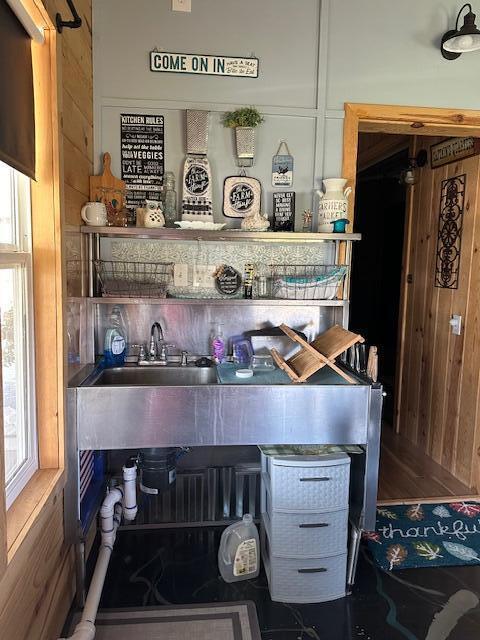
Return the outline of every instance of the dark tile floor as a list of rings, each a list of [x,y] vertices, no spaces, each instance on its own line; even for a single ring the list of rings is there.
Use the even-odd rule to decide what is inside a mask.
[[[356,585],[352,595],[330,603],[305,605],[289,605],[271,602],[263,571],[256,580],[225,584],[219,576],[216,558],[221,528],[204,528],[123,531],[119,532],[102,597],[101,608],[138,607],[153,605],[246,600],[255,601],[263,640],[345,640],[349,639],[384,640],[480,640],[480,567],[428,568],[385,573],[373,565],[366,551],[361,550]]]

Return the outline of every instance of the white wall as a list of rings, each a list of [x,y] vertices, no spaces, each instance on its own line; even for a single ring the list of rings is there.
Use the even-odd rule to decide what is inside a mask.
[[[166,169],[174,171],[179,181],[184,155],[184,108],[201,108],[211,110],[209,155],[215,179],[214,190],[215,217],[221,221],[221,195],[224,177],[236,173],[232,132],[220,126],[221,111],[243,105],[256,104],[266,116],[266,122],[259,128],[256,165],[248,172],[262,181],[264,192],[264,210],[271,210],[271,159],[281,138],[287,139],[295,160],[294,189],[297,193],[297,214],[310,205],[313,189],[319,187],[321,178],[339,175],[341,168],[344,102],[359,102],[451,107],[480,109],[480,91],[478,81],[480,53],[465,54],[458,60],[449,62],[442,58],[438,47],[441,34],[454,25],[456,14],[461,5],[455,1],[419,0],[324,0],[192,0],[192,14],[171,12],[171,0],[93,0],[94,46],[95,158],[98,171],[100,154],[107,150],[112,153],[113,169],[119,176],[119,114],[123,112],[164,114],[166,119]],[[156,47],[168,51],[247,56],[253,54],[260,59],[260,78],[246,79],[154,73],[149,71],[148,52]]]

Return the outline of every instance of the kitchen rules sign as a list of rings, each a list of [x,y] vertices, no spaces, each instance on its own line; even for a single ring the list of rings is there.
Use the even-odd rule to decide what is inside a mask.
[[[164,117],[159,115],[121,114],[121,177],[125,181],[127,193],[126,200],[126,206],[132,209],[143,206],[145,199],[160,201],[164,170]]]

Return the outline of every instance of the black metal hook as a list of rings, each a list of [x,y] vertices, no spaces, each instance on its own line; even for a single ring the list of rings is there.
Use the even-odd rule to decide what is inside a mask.
[[[72,28],[73,29],[81,27],[82,21],[73,3],[73,0],[66,0],[66,1],[74,19],[69,21],[64,21],[59,13],[56,14],[56,24],[58,32],[61,33],[64,27]]]

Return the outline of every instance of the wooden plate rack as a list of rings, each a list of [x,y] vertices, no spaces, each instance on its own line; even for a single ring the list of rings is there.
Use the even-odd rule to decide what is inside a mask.
[[[271,349],[272,356],[279,367],[284,370],[293,382],[302,383],[326,365],[351,384],[355,384],[355,380],[335,364],[335,358],[357,343],[364,343],[364,338],[358,334],[353,333],[339,326],[335,325],[317,337],[312,343],[308,343],[287,325],[281,323],[280,327],[285,334],[302,347],[297,353],[287,360],[283,359],[276,349]]]

